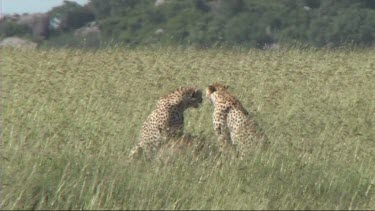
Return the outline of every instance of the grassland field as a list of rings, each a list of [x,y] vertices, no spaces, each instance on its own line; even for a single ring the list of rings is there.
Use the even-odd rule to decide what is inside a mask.
[[[1,209],[355,209],[375,209],[375,50],[342,49],[336,50],[311,49],[245,50],[180,48],[138,49],[109,48],[95,51],[67,49],[43,49],[29,50],[2,48],[0,52],[1,102]],[[128,153],[136,143],[142,123],[154,107],[158,98],[181,86],[196,86],[203,89],[213,81],[229,85],[231,91],[253,115],[258,123],[268,135],[271,144],[267,150],[252,149],[243,161],[226,159],[218,166],[218,143],[212,127],[213,107],[204,99],[202,107],[185,111],[185,132],[190,135],[194,144],[176,152],[165,147],[167,162],[127,161]]]

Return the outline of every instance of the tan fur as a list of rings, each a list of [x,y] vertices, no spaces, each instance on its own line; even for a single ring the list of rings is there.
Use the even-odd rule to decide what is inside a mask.
[[[249,147],[249,144],[253,142],[259,142],[267,143],[267,137],[260,129],[247,110],[242,105],[239,100],[228,91],[228,86],[217,83],[215,83],[208,86],[206,90],[206,96],[213,105],[214,106],[213,121],[214,130],[218,136],[221,149],[222,150],[229,145],[233,146],[234,145],[238,147],[238,150],[242,159],[244,155],[245,148]]]
[[[181,87],[173,92],[159,99],[157,103],[156,108],[146,119],[142,127],[138,144],[131,150],[129,157],[132,158],[139,157],[142,153],[147,159],[152,159],[163,144],[173,137],[180,136],[183,134],[184,120],[184,116],[183,114],[185,110],[191,107],[197,108],[202,102],[202,94],[201,90],[191,87]]]

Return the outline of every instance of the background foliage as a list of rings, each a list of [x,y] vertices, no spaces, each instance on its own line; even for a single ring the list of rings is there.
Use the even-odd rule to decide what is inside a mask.
[[[187,45],[194,45],[204,47],[222,45],[264,48],[274,43],[286,45],[302,43],[319,47],[325,46],[332,47],[347,45],[373,46],[375,38],[375,3],[371,0],[333,0],[329,1],[319,0],[234,0],[230,1],[220,0],[182,0],[178,1],[166,0],[164,4],[156,6],[154,0],[90,0],[87,5],[81,6],[73,2],[65,1],[64,5],[52,9],[49,13],[51,17],[60,17],[62,22],[61,28],[50,36],[50,45],[55,40],[61,40],[60,36],[66,36],[61,34],[72,33],[71,29],[76,29],[93,20],[98,22],[102,32],[101,43],[124,43],[131,46],[154,44]],[[12,27],[9,32],[0,29],[0,33],[14,34],[16,32],[25,33],[24,30]]]

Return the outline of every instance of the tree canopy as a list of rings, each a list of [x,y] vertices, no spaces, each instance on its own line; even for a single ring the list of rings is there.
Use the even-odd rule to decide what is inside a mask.
[[[262,47],[276,43],[284,44],[293,43],[306,43],[317,47],[326,46],[335,47],[348,44],[352,44],[364,46],[373,46],[375,38],[375,0],[332,0],[328,1],[318,0],[219,0],[165,0],[159,5],[153,0],[90,0],[87,5],[81,6],[73,2],[65,1],[64,5],[55,8],[48,13],[52,16],[63,18],[62,30],[58,33],[65,33],[82,26],[86,23],[95,20],[98,24],[102,34],[101,39],[121,42],[130,45],[145,45],[155,43],[187,45],[191,44],[208,47],[219,44],[232,45],[239,45],[249,47]],[[15,31],[13,26],[11,35]],[[59,35],[54,32],[53,36]],[[17,28],[18,32],[23,30]]]

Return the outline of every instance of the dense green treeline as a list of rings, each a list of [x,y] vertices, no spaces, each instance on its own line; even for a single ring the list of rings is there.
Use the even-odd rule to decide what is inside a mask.
[[[159,43],[166,44],[180,44],[184,45],[193,44],[199,46],[210,47],[216,45],[223,45],[253,47],[262,48],[276,43],[283,44],[304,43],[318,47],[335,47],[351,44],[363,46],[373,46],[375,39],[375,1],[369,0],[245,0],[166,0],[162,1],[146,0],[91,0],[87,5],[83,6],[66,1],[64,5],[50,10],[50,16],[55,16],[63,17],[63,30],[52,32],[49,39],[53,39],[81,26],[86,22],[94,20],[98,23],[101,31],[100,42],[110,41],[119,42],[134,46],[139,45]]]

